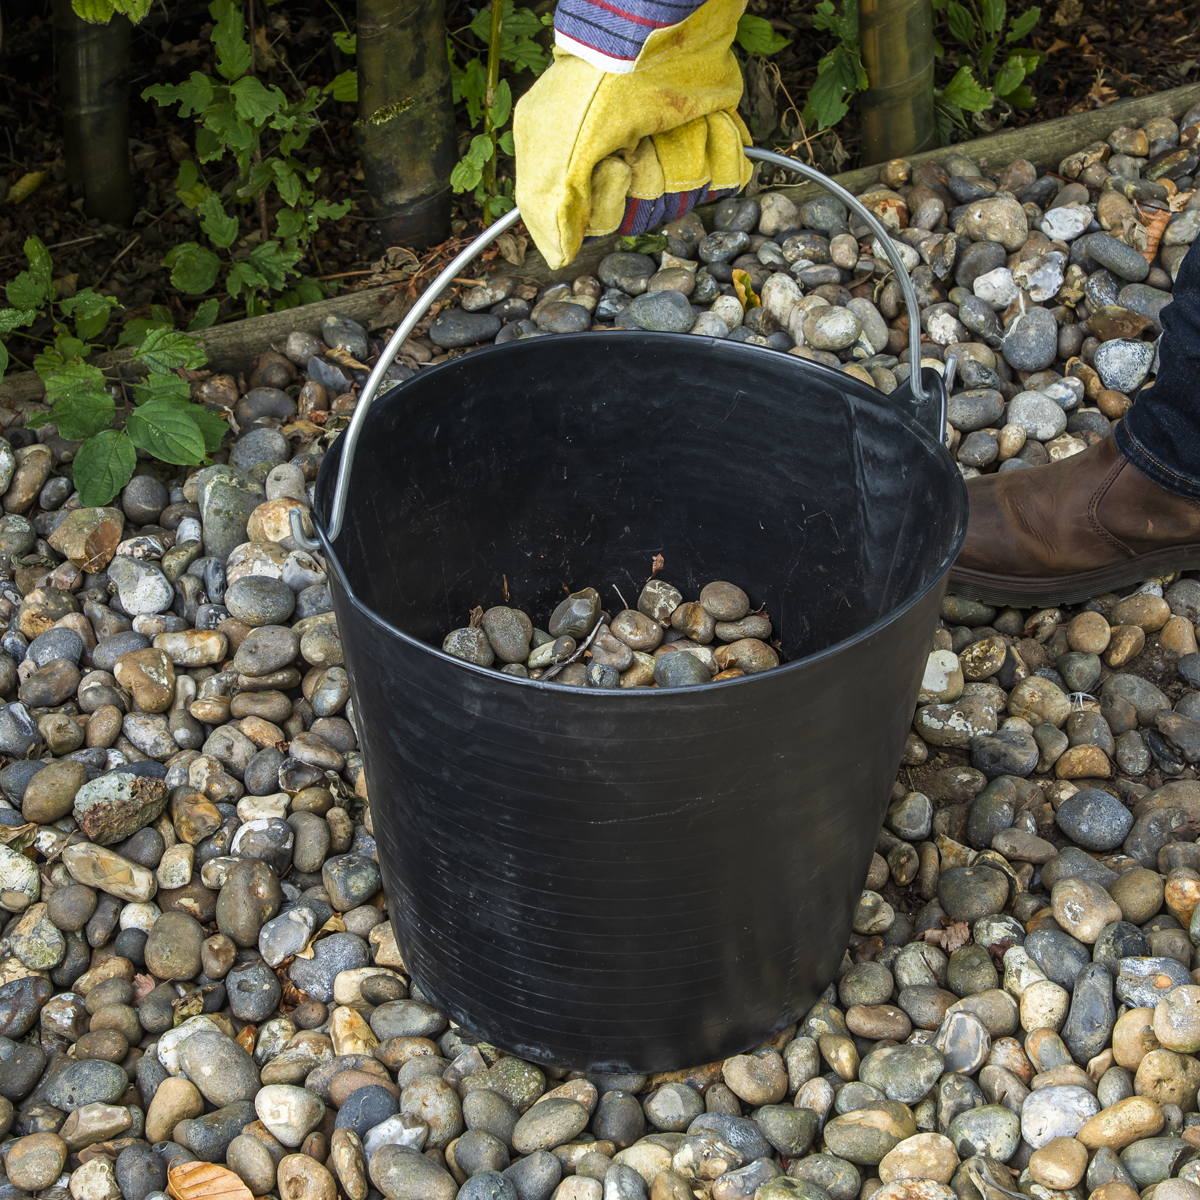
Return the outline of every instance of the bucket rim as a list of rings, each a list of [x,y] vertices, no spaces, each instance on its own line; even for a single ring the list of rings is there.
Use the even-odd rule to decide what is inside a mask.
[[[968,503],[965,481],[949,453],[908,408],[855,378],[819,362],[753,345],[716,338],[698,338],[691,334],[634,330],[614,330],[555,335],[555,342],[572,341],[595,345],[600,337],[626,337],[653,345],[664,341],[671,346],[685,339],[692,350],[706,344],[712,351],[731,352],[736,356],[766,352],[792,361],[801,375],[811,370],[828,377],[864,401],[889,408],[927,449],[944,456],[951,487],[961,505],[961,515],[953,542],[927,583],[865,628],[818,651],[763,672],[681,688],[591,688],[503,675],[492,668],[471,663],[404,632],[369,606],[356,593],[317,513],[327,509],[345,444],[340,435],[323,457],[315,487],[314,524],[324,555],[334,567],[338,585],[353,607],[389,634],[459,670],[490,679],[502,678],[507,683],[559,694],[559,689],[600,697],[642,694],[709,694],[712,690],[744,686],[819,662],[859,642],[871,639],[942,586],[966,538]],[[460,360],[448,360],[400,382],[376,398],[371,415],[383,412],[383,404],[391,405],[411,382],[432,377]],[[541,341],[533,338],[482,347],[471,356],[489,355]]]

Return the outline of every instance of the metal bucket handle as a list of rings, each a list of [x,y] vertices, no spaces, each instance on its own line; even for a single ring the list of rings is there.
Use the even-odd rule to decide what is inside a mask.
[[[396,354],[431,305],[480,251],[519,220],[520,212],[514,207],[465,248],[435,279],[398,326],[380,356],[360,394],[351,422],[342,435],[344,443],[327,534],[330,544],[339,536],[345,515],[355,449],[369,409]],[[767,162],[801,175],[837,197],[868,225],[883,247],[901,285],[909,317],[910,393],[920,407],[936,399],[940,401],[938,431],[945,431],[947,393],[950,379],[932,395],[926,388],[920,371],[920,312],[915,290],[900,254],[883,224],[858,198],[814,168],[779,153],[746,146],[744,152],[749,159]],[[290,513],[292,534],[299,546],[311,550],[320,548],[320,543],[304,534],[298,509]],[[951,375],[954,365],[947,363],[947,376]]]

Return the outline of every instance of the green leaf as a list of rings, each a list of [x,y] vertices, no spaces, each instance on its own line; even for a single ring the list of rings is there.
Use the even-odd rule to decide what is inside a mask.
[[[347,70],[336,75],[330,84],[326,85],[326,91],[330,93],[335,101],[345,103],[358,103],[358,79],[356,70]]]
[[[1006,14],[1006,0],[980,0],[981,18],[984,32],[988,34],[997,34],[1003,26]]]
[[[348,214],[352,206],[352,202],[348,200],[334,203],[322,199],[314,202],[311,207],[311,214],[318,220],[339,220]]]
[[[265,86],[257,77],[247,76],[230,85],[230,90],[238,116],[245,120],[262,125],[286,106],[286,96],[277,88]]]
[[[295,266],[304,256],[302,250],[284,247],[279,241],[269,241],[253,249],[248,261],[264,280],[267,287],[273,290],[281,290],[289,277],[296,274]]]
[[[152,373],[134,387],[133,392],[135,403],[141,405],[153,400],[159,400],[187,404],[191,403],[190,384],[173,373],[167,375]]]
[[[481,169],[492,157],[494,150],[494,145],[491,138],[483,134],[474,136],[467,152],[464,156],[463,161],[473,167]]]
[[[196,423],[181,405],[168,401],[154,399],[136,408],[128,416],[126,430],[134,446],[163,461],[178,465],[188,465],[200,462],[205,456],[204,439]]]
[[[466,63],[461,74],[459,97],[466,105],[472,126],[477,125],[483,114],[483,102],[486,94],[487,80],[486,69],[479,58],[473,58]]]
[[[108,322],[112,309],[119,306],[115,298],[99,294],[89,287],[78,292],[75,297],[60,301],[60,307],[63,312],[74,320],[77,333],[84,339],[96,338]]]
[[[0,310],[0,333],[7,333],[23,326],[32,324],[38,314],[34,309],[25,310],[14,308]]]
[[[185,160],[180,163],[175,186],[176,196],[190,209],[195,209],[211,194],[211,190],[199,177],[198,167],[195,161]]]
[[[204,125],[237,154],[252,152],[255,142],[255,131],[252,125],[240,117],[233,101],[212,104],[207,110],[204,117]],[[200,141],[198,136],[197,141],[197,152],[200,153]]]
[[[1026,73],[1024,59],[1020,56],[1013,55],[1009,58],[996,74],[994,82],[994,90],[997,95],[1003,98],[1016,89],[1024,80]]]
[[[244,22],[239,4],[232,0],[215,0],[208,8],[216,23],[212,35],[212,42],[217,54],[217,65],[220,72],[226,79],[235,80],[246,74],[252,64],[252,53],[244,38]]]
[[[1003,97],[1006,102],[1016,109],[1027,109],[1035,107],[1035,99],[1027,85],[1023,84]]]
[[[0,377],[4,374],[10,361],[8,351],[4,343],[0,340]]]
[[[498,140],[499,149],[505,154],[509,156],[515,156],[515,149],[513,132],[510,129],[501,135]]]
[[[72,440],[84,440],[107,428],[111,423],[115,408],[115,401],[106,391],[97,388],[92,390],[83,390],[62,396],[54,404],[50,415],[63,437]],[[64,368],[64,373],[82,369],[84,364]],[[47,383],[57,381],[57,376]],[[48,385],[47,398],[51,394]]]
[[[661,253],[667,248],[667,236],[662,234],[641,234],[626,236],[621,239],[622,248],[628,252],[648,254]]]
[[[482,178],[482,170],[463,159],[456,164],[452,171],[450,180],[452,189],[455,193],[471,192],[480,182]]]
[[[821,0],[814,10],[812,18],[814,28],[821,30],[835,30],[836,11],[832,0]]]
[[[214,97],[214,87],[210,77],[198,71],[193,71],[187,80],[177,85],[153,85],[143,90],[142,99],[152,98],[165,107],[176,103],[180,105],[180,117],[200,116],[212,104]]]
[[[988,90],[977,83],[969,66],[962,66],[943,91],[944,99],[957,107],[970,112],[979,112],[988,108],[993,102],[993,94]]]
[[[116,11],[110,0],[72,0],[72,10],[80,19],[90,24],[107,25]]]
[[[220,266],[220,260],[216,254],[195,242],[186,242],[173,247],[163,259],[163,264],[172,269],[171,284],[190,295],[202,294],[211,290],[216,281]]]
[[[501,128],[508,120],[512,110],[512,99],[510,86],[507,80],[501,80],[494,93],[493,102],[489,110],[489,114],[494,128]]]
[[[286,204],[293,208],[300,199],[303,189],[301,181],[295,169],[288,163],[278,158],[273,158],[269,160],[278,192]]]
[[[50,256],[43,243],[36,237],[30,237],[25,241],[23,249],[29,265],[29,270],[23,271],[7,284],[6,293],[9,303],[15,308],[25,310],[38,308],[56,296],[52,281],[52,266]]]
[[[824,57],[819,63],[817,80],[809,93],[806,111],[811,110],[811,115],[816,118],[821,129],[829,128],[843,118],[848,110],[847,96],[858,90],[858,56],[844,46],[838,46],[834,51]]]
[[[201,125],[196,129],[195,148],[200,163],[205,163],[221,157],[224,153],[224,145],[220,137],[216,132],[205,125]],[[197,205],[203,198],[203,194],[196,202]],[[205,189],[204,195],[208,195],[208,189]]]
[[[218,315],[219,301],[215,298],[209,298],[199,305],[194,316],[187,326],[189,332],[199,331],[212,327]]]
[[[1022,14],[1013,21],[1005,38],[1006,44],[1011,44],[1022,39],[1028,35],[1036,24],[1040,16],[1041,8],[1034,7]]]
[[[779,35],[767,19],[744,13],[737,23],[736,42],[749,53],[766,56],[776,53],[791,44],[791,40]]]
[[[198,428],[202,436],[206,453],[210,454],[218,450],[225,435],[230,431],[230,427],[217,413],[211,412],[201,405],[191,404],[188,410],[188,415]]]
[[[226,249],[230,247],[238,236],[238,221],[236,217],[229,216],[225,211],[219,197],[215,193],[209,195],[198,208],[204,230],[211,242],[219,248]]]
[[[207,362],[207,355],[202,346],[184,333],[165,329],[157,329],[151,331],[144,340],[135,357],[145,365],[151,373],[167,374],[178,368],[199,369]]]
[[[72,0],[72,8],[76,15],[86,22],[94,24],[107,24],[115,12],[126,16],[135,24],[140,23],[148,14],[152,0]]]
[[[954,0],[949,0],[947,7],[947,15],[950,32],[957,40],[965,44],[970,44],[976,37],[976,25],[974,20],[963,5]]]
[[[285,208],[279,210],[276,214],[276,225],[280,237],[286,239],[297,238],[309,231],[309,224],[305,214]]]
[[[527,70],[536,75],[540,75],[550,63],[550,58],[538,43],[529,38],[517,38],[513,43],[503,42],[500,59],[511,64],[517,72]]]
[[[138,346],[142,344],[149,333],[157,329],[173,329],[173,322],[154,319],[135,318],[125,321],[118,342],[119,346],[131,345]]]
[[[86,507],[105,506],[128,482],[136,465],[135,449],[128,435],[124,431],[106,430],[87,440],[73,459],[73,480],[79,492],[81,504]]]
[[[334,31],[332,36],[335,45],[342,53],[350,55],[356,54],[356,35],[344,30]]]
[[[230,296],[235,298],[240,295],[243,289],[251,291],[266,284],[265,279],[247,262],[235,262],[231,267],[226,278],[226,287]]]

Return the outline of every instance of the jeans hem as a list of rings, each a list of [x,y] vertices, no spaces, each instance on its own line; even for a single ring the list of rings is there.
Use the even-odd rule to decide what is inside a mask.
[[[1114,432],[1114,437],[1119,450],[1139,472],[1170,493],[1194,499],[1200,499],[1200,480],[1179,474],[1155,459],[1129,429],[1128,417],[1118,424]]]

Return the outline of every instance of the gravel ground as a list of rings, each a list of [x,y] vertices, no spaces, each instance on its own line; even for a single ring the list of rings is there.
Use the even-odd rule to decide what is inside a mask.
[[[0,1199],[93,1200],[274,1196],[282,1200],[687,1200],[871,1200],[1136,1200],[1200,1200],[1200,959],[1200,781],[1199,579],[1169,577],[1071,609],[1020,613],[947,597],[902,765],[837,980],[797,1024],[746,1054],[658,1076],[611,1076],[538,1068],[457,1030],[409,977],[387,920],[341,648],[322,563],[292,544],[287,513],[307,513],[323,446],[344,421],[376,347],[350,322],[330,320],[322,342],[301,333],[259,358],[247,387],[228,375],[196,380],[197,398],[230,410],[239,429],[211,467],[174,479],[146,464],[110,509],[81,509],[70,487],[71,442],[11,425],[1,448],[0,792],[0,1156]],[[1050,176],[1016,162],[985,178],[965,159],[936,168],[889,164],[867,201],[895,230],[923,299],[926,362],[961,355],[961,382],[951,402],[952,444],[963,472],[1023,468],[1074,453],[1106,433],[1152,370],[1157,317],[1200,219],[1189,197],[1199,113],[1081,149]],[[596,278],[531,293],[497,279],[425,323],[392,373],[398,379],[479,343],[595,326],[692,330],[811,357],[890,392],[909,370],[898,288],[835,200],[795,206],[774,195],[722,205],[715,233],[677,222],[664,256],[610,255]],[[1153,249],[1144,218],[1177,208]]]

